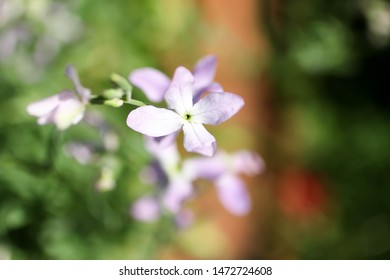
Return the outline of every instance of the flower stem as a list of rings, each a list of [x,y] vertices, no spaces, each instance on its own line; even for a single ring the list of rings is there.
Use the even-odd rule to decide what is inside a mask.
[[[124,101],[124,103],[140,107],[142,106],[146,106],[146,104],[140,101],[132,99],[131,99],[127,101]]]

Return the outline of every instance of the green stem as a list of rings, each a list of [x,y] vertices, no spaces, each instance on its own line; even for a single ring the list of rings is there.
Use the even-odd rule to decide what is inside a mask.
[[[146,104],[142,102],[137,100],[131,99],[132,100],[124,101],[124,103],[140,107],[142,106],[146,106]]]
[[[58,151],[60,147],[63,134],[62,132],[57,130],[54,127],[49,137],[47,147],[47,154],[46,163],[49,169],[54,169],[55,165],[55,163],[58,153]]]

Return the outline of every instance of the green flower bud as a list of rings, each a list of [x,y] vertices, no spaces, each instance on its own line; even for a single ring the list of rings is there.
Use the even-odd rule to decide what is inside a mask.
[[[107,99],[121,98],[125,95],[124,94],[123,90],[119,89],[108,89],[103,91],[103,97],[105,97]]]
[[[126,91],[130,92],[132,91],[132,87],[127,79],[120,75],[115,73],[112,73],[110,77],[112,81],[118,85],[120,87]]]
[[[114,107],[121,107],[124,103],[124,101],[118,98],[113,98],[115,99],[106,100],[104,101],[104,105],[108,105]]]

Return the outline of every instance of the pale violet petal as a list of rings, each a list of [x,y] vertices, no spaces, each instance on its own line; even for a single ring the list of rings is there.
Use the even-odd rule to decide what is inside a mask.
[[[149,100],[153,102],[159,102],[164,99],[164,95],[170,84],[170,79],[165,74],[160,71],[153,68],[146,67],[144,68],[136,69],[130,73],[129,78],[130,82],[142,90]]]
[[[168,135],[159,137],[153,137],[154,144],[153,144],[156,149],[164,148],[167,146],[172,145],[175,141],[177,137],[179,131],[178,131]]]
[[[75,124],[79,122],[82,118],[84,113],[85,107],[86,106],[77,99],[67,99],[69,100],[62,101],[60,105],[58,107],[55,113],[54,118],[54,122],[59,130],[63,130],[68,128],[71,124]]]
[[[233,214],[241,216],[246,214],[250,211],[251,205],[251,201],[245,185],[243,181],[238,177],[228,174],[222,176],[215,182],[219,199],[225,209],[226,209]]]
[[[184,120],[176,113],[170,110],[165,109],[161,108],[157,108],[149,105],[140,107],[134,110],[128,115],[126,123],[132,129],[148,136],[157,137],[164,136],[172,133],[180,129],[183,124]]]
[[[186,200],[191,197],[193,193],[193,189],[192,185],[188,182],[180,180],[174,180],[168,187],[165,194],[163,199],[165,207],[171,212],[174,213],[178,213],[181,209],[184,202]]]
[[[207,156],[213,156],[215,152],[216,148],[216,141],[214,137],[204,128],[202,124],[196,123],[186,122],[183,127],[184,137],[184,146],[186,150],[190,152],[195,152]]]
[[[67,77],[71,80],[75,88],[76,92],[81,98],[83,101],[84,102],[88,102],[89,98],[90,98],[91,92],[90,90],[82,86],[82,85],[80,82],[78,74],[76,70],[72,65],[68,65],[66,68],[65,72]]]
[[[194,84],[194,88],[196,92],[204,90],[206,88],[212,84],[214,80],[217,64],[217,58],[213,55],[208,55],[199,60],[195,66],[193,72],[195,82]]]
[[[156,168],[156,164],[154,163],[149,165],[148,165],[141,169],[138,175],[140,181],[144,184],[152,185],[157,183],[159,179],[159,172],[160,170]]]
[[[169,145],[161,145],[161,143],[157,142],[155,137],[146,137],[145,141],[145,145],[149,152],[156,157],[161,165],[162,169],[166,171],[164,172],[169,176],[173,169],[175,172],[179,163],[180,159],[179,153],[177,147],[176,142],[173,142]]]
[[[205,157],[189,158],[183,162],[183,175],[193,180],[197,179],[201,179],[216,180],[220,176],[226,172],[226,165],[222,157],[218,154],[214,155],[216,156],[210,157]]]
[[[194,77],[192,73],[186,68],[182,66],[178,66],[180,67],[177,67],[174,73],[172,80],[172,85],[176,85],[180,87],[181,85],[185,84],[189,84],[193,85],[194,83]]]
[[[185,85],[181,87],[176,86],[172,85],[174,86],[170,86],[165,95],[165,99],[168,105],[168,108],[175,110],[180,116],[184,118],[186,114],[190,112],[193,104],[192,103],[192,95],[191,86],[189,85]]]
[[[225,121],[230,118],[234,115],[243,107],[244,103],[243,98],[235,94],[226,92],[220,93],[212,92],[203,98],[197,103],[193,106],[191,113],[191,121],[201,123],[215,125],[219,124]]]
[[[213,92],[222,92],[224,91],[222,85],[221,85],[218,83],[216,82],[214,82],[210,84],[206,89],[206,91]]]
[[[193,102],[194,104],[198,102],[201,98],[203,93],[210,92],[222,92],[224,91],[222,86],[218,83],[216,82],[214,82],[212,83],[206,87],[198,89],[195,88],[194,91],[193,98]]]
[[[146,196],[137,200],[132,206],[130,210],[131,215],[136,219],[140,221],[148,222],[152,222],[156,220],[160,217],[161,211],[161,209],[158,201],[156,197],[150,196]]]
[[[232,166],[233,172],[238,173],[243,173],[249,175],[253,175],[258,174],[264,170],[265,168],[265,164],[263,160],[259,155],[255,153],[250,151],[243,150],[237,152],[232,155]]]
[[[48,114],[53,110],[59,105],[61,101],[71,98],[74,94],[70,91],[64,91],[60,93],[43,99],[32,103],[27,106],[27,111],[30,115],[39,117]]]
[[[168,182],[168,180],[167,176],[165,172],[162,168],[160,164],[157,160],[153,160],[150,164],[139,173],[139,178],[143,183],[152,185],[152,184],[156,186],[158,190],[165,190]]]
[[[38,124],[41,125],[45,125],[50,123],[54,123],[54,118],[56,111],[57,108],[56,108],[47,114],[39,117],[37,121]]]

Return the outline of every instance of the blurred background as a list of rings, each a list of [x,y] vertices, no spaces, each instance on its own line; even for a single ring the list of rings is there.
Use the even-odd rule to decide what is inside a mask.
[[[0,259],[390,259],[390,253],[390,82],[390,2],[383,0],[355,0],[337,1],[315,0],[246,0],[130,1],[75,0],[63,1],[35,0],[0,0]],[[191,69],[197,60],[206,54],[215,54],[219,59],[216,79],[226,90],[243,96],[246,104],[239,114],[221,126],[208,128],[217,138],[219,147],[229,151],[247,149],[259,152],[266,164],[266,170],[258,176],[245,179],[254,202],[251,214],[238,218],[226,211],[217,200],[215,189],[210,185],[187,206],[195,212],[195,221],[189,228],[177,230],[167,221],[146,224],[135,221],[128,213],[130,203],[148,190],[137,175],[150,158],[142,146],[142,137],[124,125],[130,107],[124,106],[118,109],[95,106],[91,108],[84,122],[58,134],[52,125],[38,126],[35,119],[27,114],[26,107],[29,103],[72,87],[64,74],[65,65],[72,64],[77,68],[83,85],[96,93],[111,87],[108,77],[113,71],[126,76],[132,69],[147,66],[155,67],[171,75],[179,64]],[[138,99],[145,99],[139,90],[133,93]]]

